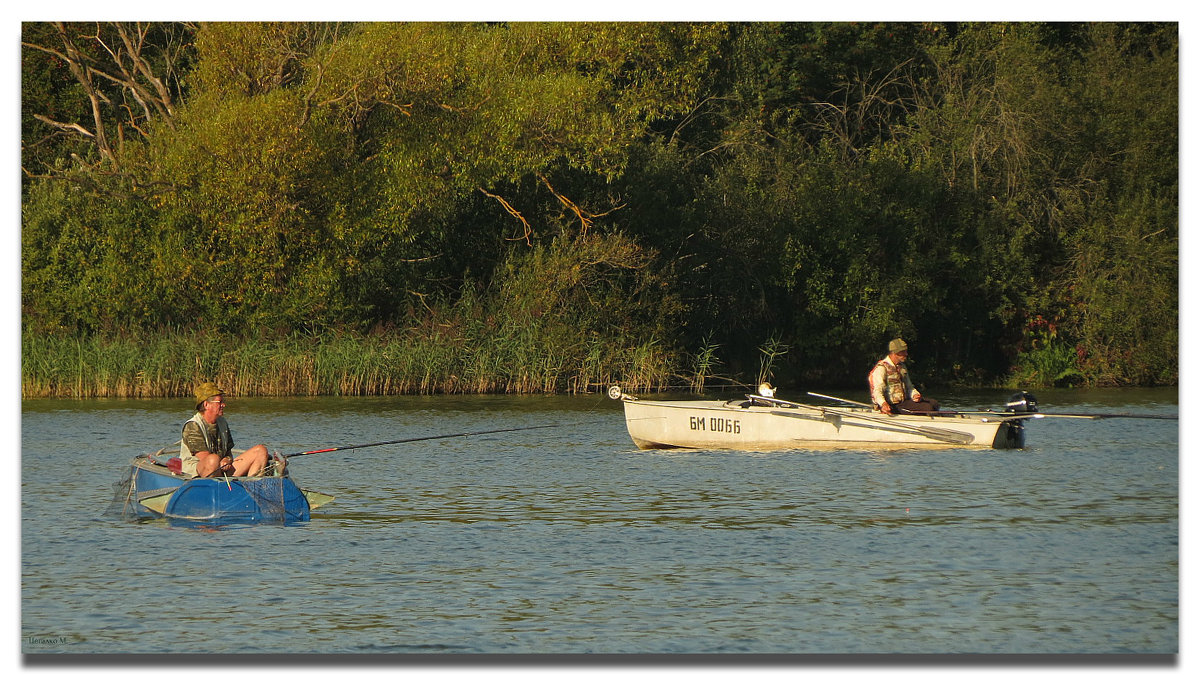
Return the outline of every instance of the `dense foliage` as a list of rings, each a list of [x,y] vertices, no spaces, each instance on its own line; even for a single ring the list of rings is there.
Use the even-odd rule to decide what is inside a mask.
[[[85,24],[26,23],[22,28],[22,296],[24,352],[43,355],[45,344],[188,343],[201,335],[240,345],[276,342],[313,355],[333,337],[412,351],[450,354],[425,390],[574,391],[615,380],[642,387],[767,376],[783,382],[858,384],[891,337],[905,336],[922,379],[971,384],[1064,385],[1174,384],[1178,369],[1178,40],[1176,24],[688,23],[327,23]],[[193,372],[170,375],[179,381],[212,373],[197,357]],[[40,379],[36,394],[56,388]]]

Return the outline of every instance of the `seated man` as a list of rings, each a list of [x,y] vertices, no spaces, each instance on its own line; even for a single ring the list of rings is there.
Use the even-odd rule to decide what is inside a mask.
[[[227,423],[223,416],[224,406],[224,392],[211,382],[205,382],[195,389],[196,413],[184,426],[180,456],[183,474],[199,477],[256,475],[265,468],[269,460],[268,449],[262,444],[257,445],[233,457],[234,443]]]
[[[936,400],[926,399],[912,385],[905,363],[908,355],[907,346],[904,340],[898,338],[890,341],[888,348],[890,353],[878,362],[869,374],[869,385],[871,398],[875,408],[887,414],[908,413],[925,413],[939,410],[939,405]]]

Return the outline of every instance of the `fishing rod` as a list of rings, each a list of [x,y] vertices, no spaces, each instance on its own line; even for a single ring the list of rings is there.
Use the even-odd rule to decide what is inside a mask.
[[[343,446],[284,454],[286,458],[346,450],[422,441],[482,435],[555,427],[565,426],[561,424],[549,424],[543,425],[457,433],[418,437]]]
[[[1039,419],[1044,418],[1089,419],[1094,420],[1120,418],[1145,419],[1178,420],[1178,415],[1147,414],[1131,413],[1100,413],[1078,412],[1044,413],[1028,413],[1025,416]]]
[[[841,402],[863,408],[872,409],[873,406],[848,399],[831,396],[813,392],[806,392],[807,395]]]

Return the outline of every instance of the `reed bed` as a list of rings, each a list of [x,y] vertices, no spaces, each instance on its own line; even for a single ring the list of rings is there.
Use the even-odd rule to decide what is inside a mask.
[[[659,344],[627,344],[595,335],[568,335],[561,331],[538,334],[534,325],[496,330],[481,326],[420,327],[379,335],[286,336],[277,338],[250,338],[204,333],[166,332],[148,336],[120,335],[73,337],[22,334],[22,398],[147,398],[188,396],[199,381],[212,380],[237,396],[463,394],[506,393],[514,394],[587,393],[616,382],[631,392],[664,389],[679,381],[674,369],[675,354]]]

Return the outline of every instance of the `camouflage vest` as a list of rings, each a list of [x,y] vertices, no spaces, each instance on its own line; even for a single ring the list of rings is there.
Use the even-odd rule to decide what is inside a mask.
[[[227,423],[223,417],[219,417],[214,425],[209,425],[204,419],[202,413],[197,412],[188,422],[196,424],[204,439],[207,451],[212,452],[222,457],[231,456],[233,448],[233,440]],[[186,441],[183,445],[187,449]]]
[[[197,412],[183,427],[183,438],[180,445],[181,472],[194,477],[197,473],[198,458],[192,453],[207,450],[223,457],[232,455],[234,444],[229,428],[223,417],[218,418],[216,424],[210,427],[203,418],[202,413]],[[188,433],[188,425],[194,423],[204,442],[204,447],[190,447],[187,441]]]
[[[893,364],[889,358],[883,358],[876,364],[883,366],[885,375],[884,380],[884,391],[887,401],[891,404],[897,404],[903,402],[907,396],[905,383],[908,378],[906,364]]]

